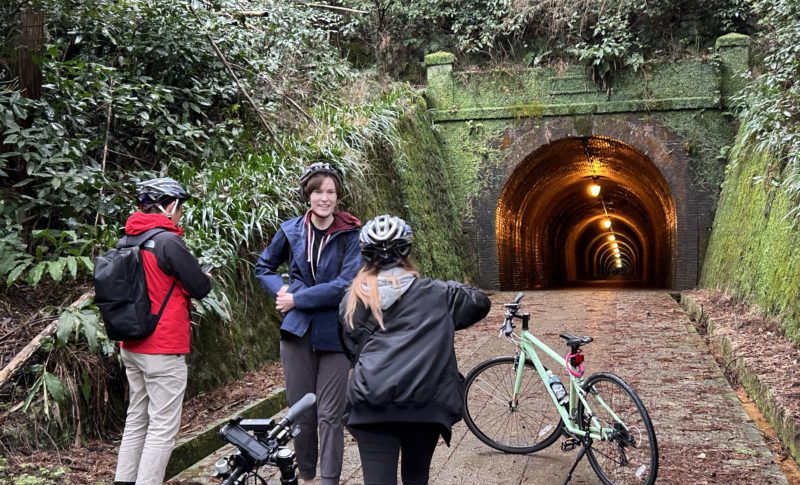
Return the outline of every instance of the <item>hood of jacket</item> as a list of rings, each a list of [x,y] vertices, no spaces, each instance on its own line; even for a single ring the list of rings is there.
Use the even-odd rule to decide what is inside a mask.
[[[170,219],[163,214],[159,213],[150,213],[136,212],[127,219],[125,227],[125,232],[127,235],[134,236],[154,228],[162,228],[182,236],[183,232],[182,228],[177,227]]]
[[[416,278],[415,275],[402,268],[394,268],[380,271],[377,278],[378,284],[378,290],[380,298],[380,306],[381,310],[385,310],[392,306],[410,287]],[[369,289],[368,285],[364,285],[367,290]]]
[[[346,212],[340,211],[333,212],[333,221],[326,231],[326,235],[330,235],[338,232],[355,229],[359,229],[361,226],[360,220],[354,216]],[[311,223],[311,212],[310,210],[306,213],[304,221],[307,225]]]

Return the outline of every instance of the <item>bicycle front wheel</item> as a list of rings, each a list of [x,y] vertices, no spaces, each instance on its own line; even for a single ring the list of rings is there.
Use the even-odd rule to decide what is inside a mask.
[[[579,405],[579,414],[583,429],[595,433],[604,434],[603,439],[590,439],[590,445],[587,449],[587,456],[591,466],[605,485],[640,484],[653,484],[656,479],[659,459],[655,432],[649,415],[640,398],[622,378],[610,373],[595,373],[587,379],[583,387],[591,413],[587,412],[582,402]]]
[[[466,377],[464,416],[466,425],[479,440],[491,447],[507,453],[531,453],[545,448],[555,442],[561,434],[563,423],[543,383],[531,362],[526,361],[516,407],[513,402],[513,393],[518,362],[516,358],[508,356],[491,359],[476,366]]]
[[[268,485],[267,480],[256,472],[250,472],[240,477],[235,483],[235,485]]]

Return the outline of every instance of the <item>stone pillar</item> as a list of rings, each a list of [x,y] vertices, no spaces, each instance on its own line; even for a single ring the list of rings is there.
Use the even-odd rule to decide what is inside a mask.
[[[450,53],[441,51],[424,56],[424,60],[426,67],[427,86],[426,91],[426,97],[430,108],[441,110],[454,108],[454,94],[453,64],[455,61],[455,56]]]
[[[720,83],[721,104],[724,108],[730,106],[730,98],[743,88],[747,81],[741,76],[749,70],[750,37],[746,35],[735,33],[729,33],[717,39],[715,45],[717,56],[721,64]]]

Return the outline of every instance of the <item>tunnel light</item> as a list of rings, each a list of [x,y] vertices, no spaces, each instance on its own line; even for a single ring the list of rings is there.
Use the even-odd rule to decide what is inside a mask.
[[[612,247],[614,248],[618,248],[618,243],[614,242],[613,244],[612,242]]]
[[[589,191],[593,198],[599,196],[601,189],[600,185],[595,181],[589,185]]]
[[[616,266],[615,264],[616,268],[621,268],[622,266],[621,262],[617,262]]]
[[[614,248],[614,250],[613,250],[615,254],[619,254],[620,250],[618,248]]]
[[[615,234],[614,236],[613,234],[608,236],[608,240],[613,242],[614,241],[616,240]]]
[[[602,223],[604,228],[611,228],[611,226],[612,224],[610,219],[608,218],[606,218]]]

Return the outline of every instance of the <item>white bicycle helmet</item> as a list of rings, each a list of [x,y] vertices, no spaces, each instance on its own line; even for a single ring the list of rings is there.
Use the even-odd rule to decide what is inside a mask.
[[[363,258],[370,264],[382,267],[394,266],[402,259],[407,258],[411,251],[412,243],[412,233],[410,228],[404,220],[396,216],[385,214],[376,217],[365,224],[362,229],[359,236],[359,242]]]
[[[187,201],[190,197],[184,188],[174,179],[167,177],[162,178],[157,178],[137,183],[136,191],[138,200],[140,205],[152,204],[156,204],[166,200],[176,199],[180,201]]]

